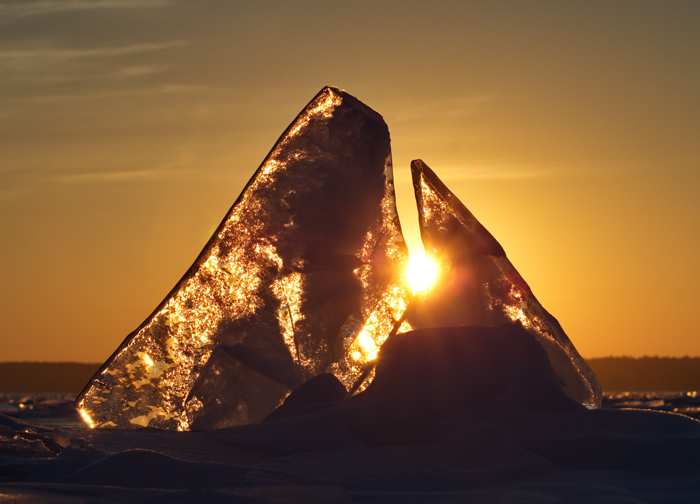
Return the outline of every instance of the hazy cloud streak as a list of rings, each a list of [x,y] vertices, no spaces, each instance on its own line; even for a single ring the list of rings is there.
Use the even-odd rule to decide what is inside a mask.
[[[11,17],[27,17],[67,11],[80,11],[106,9],[124,9],[151,8],[174,4],[175,2],[171,0],[61,0],[44,0],[33,2],[22,2],[7,4],[0,4],[0,16]]]
[[[12,50],[0,51],[0,58],[9,60],[20,59],[40,59],[55,62],[84,58],[99,58],[112,57],[157,51],[187,45],[188,41],[173,41],[162,43],[154,43],[136,44],[124,47],[106,48],[82,49],[61,49],[53,48],[22,50]]]
[[[150,95],[161,95],[195,93],[205,93],[210,91],[209,86],[197,85],[171,85],[165,84],[160,86],[143,89],[120,89],[112,91],[65,94],[35,95],[13,99],[12,101],[20,103],[33,102],[63,102],[78,101],[101,100],[122,97],[128,97]]]
[[[601,165],[563,166],[559,167],[528,165],[515,161],[511,163],[499,162],[500,165],[484,163],[476,163],[472,165],[452,166],[440,165],[440,178],[444,181],[454,182],[500,180],[507,181],[560,178],[565,177],[610,176],[622,174],[628,175],[643,170],[640,166]]]
[[[479,112],[485,105],[494,101],[497,96],[490,94],[480,95],[482,96],[453,97],[431,100],[401,100],[394,103],[389,102],[385,108],[384,115],[392,117],[392,123],[410,122],[414,121],[443,119],[448,120],[460,118]]]

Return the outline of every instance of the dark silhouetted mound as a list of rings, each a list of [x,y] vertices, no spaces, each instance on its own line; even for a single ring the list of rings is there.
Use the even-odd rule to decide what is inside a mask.
[[[325,373],[311,378],[292,392],[279,407],[269,414],[265,421],[287,417],[296,414],[300,411],[305,411],[309,405],[319,405],[341,401],[347,397],[347,390],[339,380],[333,375],[329,373]]]
[[[375,378],[365,391],[347,400],[347,406],[364,410],[362,414],[352,415],[354,431],[362,441],[369,445],[387,445],[421,443],[431,428],[448,418],[501,395],[507,395],[510,401],[526,410],[541,411],[580,411],[585,407],[569,397],[563,390],[544,350],[534,337],[518,323],[500,327],[470,326],[422,329],[392,336],[386,341],[379,352]]]
[[[534,337],[518,323],[500,327],[468,326],[422,329],[392,336],[384,343],[378,355],[375,378],[366,390],[340,403],[345,389],[332,375],[316,377],[295,390],[282,405],[269,416],[270,420],[306,414],[330,407],[339,407],[346,413],[350,430],[367,446],[378,446],[422,443],[430,429],[446,419],[499,396],[505,396],[515,405],[528,411],[579,411],[585,408],[564,392],[544,350]]]

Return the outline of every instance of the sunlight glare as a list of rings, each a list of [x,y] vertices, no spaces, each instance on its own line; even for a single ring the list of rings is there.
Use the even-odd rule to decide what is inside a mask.
[[[88,413],[84,408],[79,408],[78,411],[82,418],[89,427],[91,429],[95,428],[95,424]]]
[[[406,273],[406,277],[414,294],[427,289],[432,286],[436,279],[437,275],[437,264],[423,253],[418,253],[409,257],[409,261]]]

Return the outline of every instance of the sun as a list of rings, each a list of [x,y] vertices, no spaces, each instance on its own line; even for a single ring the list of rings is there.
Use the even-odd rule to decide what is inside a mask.
[[[437,265],[432,259],[426,256],[424,252],[409,255],[409,260],[406,272],[406,277],[411,288],[414,294],[427,289],[433,285],[437,277]]]

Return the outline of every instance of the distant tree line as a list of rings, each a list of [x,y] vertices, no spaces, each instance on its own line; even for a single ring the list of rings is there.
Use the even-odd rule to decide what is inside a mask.
[[[685,357],[681,358],[661,357],[644,357],[640,358],[624,357],[607,357],[586,360],[598,377],[604,391],[683,391],[700,390],[700,357]]]
[[[77,394],[82,390],[89,380],[102,364],[30,362],[0,362],[0,393],[63,393]]]
[[[671,358],[667,357],[607,357],[586,360],[598,376],[604,391],[681,391],[700,390],[700,357]],[[0,393],[79,393],[99,368],[101,364],[68,363],[10,362],[0,363]]]

